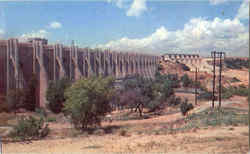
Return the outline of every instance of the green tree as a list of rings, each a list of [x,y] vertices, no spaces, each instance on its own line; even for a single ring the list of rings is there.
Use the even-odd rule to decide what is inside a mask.
[[[173,82],[169,80],[166,80],[163,85],[162,93],[163,93],[164,98],[167,98],[171,96],[172,95],[174,95]]]
[[[55,81],[51,81],[49,84],[48,88],[46,92],[46,98],[48,102],[48,106],[51,111],[55,113],[59,113],[61,112],[63,107],[63,103],[65,102],[64,91],[65,93],[66,88],[70,87],[71,83],[71,81],[65,78]]]
[[[184,87],[187,87],[191,85],[192,84],[192,80],[189,78],[187,74],[185,74],[181,77],[181,81],[182,81]]]
[[[92,77],[90,78],[82,79],[77,81],[70,87],[66,89],[65,95],[66,101],[64,105],[64,110],[66,114],[66,115],[70,115],[71,121],[77,130],[78,129],[83,130],[91,126],[101,125],[101,119],[106,113],[110,112],[112,108],[111,107],[110,102],[112,98],[113,90],[113,81],[115,81],[111,78]]]

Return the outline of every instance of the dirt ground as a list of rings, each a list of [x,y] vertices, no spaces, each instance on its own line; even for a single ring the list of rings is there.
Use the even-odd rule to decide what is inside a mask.
[[[210,153],[230,153],[235,154],[237,153],[242,154],[248,152],[248,126],[243,127],[217,128],[211,128],[202,130],[198,130],[194,132],[180,133],[176,134],[162,135],[144,135],[132,134],[128,136],[121,136],[114,134],[110,135],[98,136],[76,137],[72,138],[60,139],[47,139],[38,141],[34,141],[31,143],[11,143],[3,145],[3,153],[27,153],[46,153],[50,154],[61,153],[102,153],[125,152],[141,153],[143,152],[150,153],[154,152],[169,153],[197,153],[201,154]]]
[[[156,153],[154,152],[163,153],[167,153],[202,154],[213,153],[236,154],[248,153],[248,126],[241,125],[235,126],[222,126],[208,127],[196,129],[192,129],[187,131],[162,134],[153,131],[158,130],[156,129],[161,127],[162,129],[165,124],[167,126],[169,122],[183,118],[180,112],[175,112],[177,109],[166,109],[163,115],[153,117],[148,119],[120,120],[115,120],[111,123],[107,122],[102,122],[102,127],[109,128],[109,132],[105,133],[101,132],[96,132],[92,134],[77,134],[69,123],[57,122],[50,123],[50,127],[52,131],[50,135],[44,139],[30,142],[15,142],[3,143],[3,154],[18,153],[23,153],[27,154],[36,153],[58,154],[69,153]],[[246,98],[237,96],[232,98],[222,105],[225,106],[243,109],[248,109]],[[207,108],[211,105],[210,102],[203,102],[197,106],[193,112],[197,112],[203,108]],[[121,114],[124,114],[121,112],[114,112],[113,116]],[[123,135],[122,131],[125,131]]]

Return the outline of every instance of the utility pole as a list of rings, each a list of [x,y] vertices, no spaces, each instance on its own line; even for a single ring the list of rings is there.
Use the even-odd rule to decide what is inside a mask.
[[[222,88],[221,84],[221,80],[222,76],[221,78],[222,68],[222,52],[220,52],[219,55],[219,63],[220,67],[219,72],[219,108],[221,108],[221,86]]]
[[[197,83],[198,85],[197,78],[198,68],[196,66],[195,77],[195,105],[197,105],[197,85],[198,87]]]
[[[215,92],[215,81],[216,75],[215,70],[215,66],[217,54],[219,55],[219,109],[221,106],[221,99],[222,85],[221,80],[222,82],[221,78],[222,80],[222,58],[225,58],[225,52],[218,52],[214,51],[210,54],[212,54],[213,60],[213,97],[212,104],[212,108],[214,108]]]
[[[212,98],[213,96],[212,101],[212,108],[214,108],[215,94],[215,77],[216,79],[215,70],[215,65],[216,55],[216,51],[213,51],[211,54],[211,55],[213,59],[213,89],[212,96],[213,94]]]

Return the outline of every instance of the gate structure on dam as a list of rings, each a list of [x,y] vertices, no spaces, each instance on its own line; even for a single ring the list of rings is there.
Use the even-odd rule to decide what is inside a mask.
[[[0,40],[0,94],[7,95],[11,89],[20,88],[25,88],[28,82],[34,73],[38,81],[37,90],[37,106],[44,107],[46,102],[45,97],[46,90],[48,86],[48,82],[51,80],[57,80],[65,77],[72,80],[76,80],[85,77],[89,77],[93,75],[100,76],[112,76],[116,78],[122,78],[131,75],[137,74],[147,78],[152,78],[154,75],[161,57],[142,54],[119,52],[112,52],[108,50],[104,50],[84,48],[79,48],[73,44],[70,46],[65,46],[61,44],[49,45],[47,44],[47,40],[37,38],[24,43],[25,42],[18,42],[18,39]]]
[[[201,63],[201,59],[200,55],[196,54],[164,54],[162,57],[163,60],[166,61],[179,62],[186,63],[197,64]]]

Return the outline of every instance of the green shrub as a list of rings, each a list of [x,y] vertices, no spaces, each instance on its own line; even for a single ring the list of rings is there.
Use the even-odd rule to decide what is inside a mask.
[[[173,96],[168,99],[168,101],[167,101],[169,106],[176,106],[180,104],[181,104],[182,101],[180,97],[177,97],[173,95]]]
[[[91,77],[91,78],[87,78],[78,80],[70,87],[66,90],[65,94],[66,100],[64,107],[65,114],[70,116],[71,122],[72,122],[76,129],[85,130],[89,127],[92,126],[100,125],[102,117],[107,113],[111,111],[110,101],[112,97],[113,85],[113,78]]]
[[[26,117],[22,116],[18,121],[18,123],[15,127],[14,125],[14,130],[10,132],[10,137],[11,137],[15,139],[26,140],[37,139],[42,138],[47,136],[50,130],[48,127],[48,124],[45,125],[44,120],[43,118],[37,119],[31,116]]]
[[[54,113],[59,113],[61,112],[63,108],[63,104],[65,101],[64,93],[66,89],[66,88],[70,87],[71,83],[71,81],[65,78],[55,81],[51,81],[49,84],[48,88],[46,92],[46,98],[48,102],[48,108]]]
[[[149,112],[153,112],[157,110],[162,109],[160,108],[164,105],[163,104],[161,101],[157,100],[153,100],[151,101],[144,106],[149,109]]]
[[[154,82],[156,83],[160,83],[162,84],[167,81],[170,82],[171,82],[171,86],[172,88],[176,88],[180,87],[180,83],[179,79],[178,74],[171,74],[161,75],[161,74],[157,72],[155,75],[155,79]]]
[[[169,81],[171,80],[166,80],[163,85],[163,88],[161,92],[162,92],[164,98],[166,99],[171,96],[174,95],[173,82]]]
[[[239,85],[241,86],[235,88],[234,94],[240,96],[248,96],[249,89],[243,85]]]
[[[185,74],[181,77],[182,84],[183,82],[183,87],[190,87],[188,86],[192,85],[192,80],[187,76],[189,75]]]
[[[221,98],[224,99],[228,99],[232,97],[233,96],[233,92],[227,91],[223,93],[222,92]]]
[[[47,120],[47,122],[56,122],[56,118],[54,117],[48,117]]]
[[[222,97],[223,99],[227,99],[233,96],[233,95],[244,96],[248,96],[248,88],[243,85],[238,85],[240,86],[236,87],[231,86],[227,88],[223,87],[222,88]]]
[[[197,99],[202,100],[212,100],[213,99],[213,95],[212,92],[205,91],[207,92],[204,92],[198,95],[197,98]]]
[[[233,77],[231,81],[232,83],[236,82],[240,82],[240,80],[238,78],[234,77]]]
[[[35,111],[40,117],[47,117],[47,113],[44,108],[36,108]]]
[[[184,115],[185,116],[188,112],[189,111],[193,109],[194,108],[192,104],[190,102],[189,104],[187,100],[186,100],[181,104],[180,108],[182,115]]]

